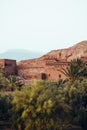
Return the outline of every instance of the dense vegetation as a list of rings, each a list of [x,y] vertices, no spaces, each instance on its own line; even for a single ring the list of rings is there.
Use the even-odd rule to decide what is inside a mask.
[[[13,75],[11,75],[7,77],[4,76],[4,73],[1,66],[0,67],[0,91],[9,91],[20,90],[22,88],[23,84],[22,80],[18,77]]]
[[[61,130],[64,128],[66,128],[71,125],[71,126],[76,125],[76,126],[80,126],[84,129],[82,130],[87,130],[87,83],[86,72],[87,70],[85,66],[84,65],[85,71],[85,75],[82,75],[81,72],[84,74],[83,71],[80,71],[80,75],[78,75],[78,78],[74,78],[74,80],[71,80],[69,77],[69,80],[48,81],[35,81],[35,82],[31,84],[25,85],[21,88],[21,91],[19,91],[19,89],[14,89],[17,91],[9,92],[0,92],[0,112],[4,114],[2,115],[8,116],[9,121],[11,122],[11,126],[13,130]],[[15,85],[14,85],[15,87],[17,86]],[[18,84],[17,87],[18,88]]]

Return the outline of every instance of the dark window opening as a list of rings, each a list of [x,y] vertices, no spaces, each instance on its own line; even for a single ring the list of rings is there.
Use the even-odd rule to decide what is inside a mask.
[[[42,78],[41,76],[42,80],[46,80],[46,74],[44,73],[42,73]]]
[[[6,63],[5,62],[5,66],[12,66],[12,64],[8,63],[10,64]]]
[[[61,78],[61,74],[59,74],[59,78]]]
[[[49,76],[50,78],[50,73]]]

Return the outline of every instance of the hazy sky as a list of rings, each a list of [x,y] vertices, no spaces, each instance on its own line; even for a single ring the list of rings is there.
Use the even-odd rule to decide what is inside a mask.
[[[4,51],[10,49],[27,49],[33,51],[47,52],[51,50],[68,47],[80,41],[85,40],[87,39],[87,0],[0,0],[0,51]]]

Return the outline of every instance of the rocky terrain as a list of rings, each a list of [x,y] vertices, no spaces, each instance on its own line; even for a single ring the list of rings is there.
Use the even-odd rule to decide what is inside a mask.
[[[21,61],[17,63],[18,69],[18,75],[24,78],[25,79],[47,79],[52,80],[60,78],[64,78],[64,75],[61,75],[58,71],[58,69],[62,69],[62,67],[66,67],[68,62],[73,59],[78,58],[85,57],[87,61],[87,41],[83,41],[79,43],[78,43],[73,46],[66,49],[53,50],[45,55],[42,56],[42,57],[34,59],[26,60]]]
[[[87,41],[83,41],[79,43],[78,43],[73,46],[66,49],[54,50],[50,52],[46,55],[51,56],[52,56],[60,58],[59,55],[60,53],[61,55],[61,56],[64,60],[66,57],[67,61],[69,61],[78,57],[79,58],[83,56],[85,56],[83,57],[87,56]]]

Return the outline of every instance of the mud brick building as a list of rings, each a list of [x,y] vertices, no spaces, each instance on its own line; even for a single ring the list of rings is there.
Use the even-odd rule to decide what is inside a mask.
[[[17,68],[18,66],[18,75],[22,76],[24,79],[32,80],[33,79],[51,80],[64,79],[65,79],[65,75],[59,71],[57,71],[63,69],[61,68],[66,68],[69,62],[68,63],[67,59],[63,59],[58,57],[58,58],[50,56],[52,57],[50,57],[46,55],[45,57],[45,55],[41,58],[34,59],[28,60],[26,60],[19,62]]]
[[[18,74],[17,73],[17,71],[16,60],[8,59],[0,59],[0,65],[5,76],[14,75]]]
[[[63,49],[56,50],[52,50],[52,51],[46,54],[39,58],[34,59],[24,60],[17,62],[17,66],[16,64],[16,60],[5,59],[1,59],[0,62],[1,66],[2,64],[3,71],[5,74],[5,76],[12,75],[17,75],[26,80],[42,79],[43,80],[51,80],[64,79],[66,78],[64,74],[63,74],[58,70],[66,69],[66,68],[68,64],[71,60],[79,58],[87,65],[87,41],[83,41],[79,43],[78,43],[71,47]]]
[[[51,80],[64,79],[66,78],[64,74],[60,71],[58,70],[62,70],[62,68],[66,69],[67,66],[70,61],[67,61],[67,59],[63,59],[60,57],[58,57],[58,59],[55,57],[44,56],[43,58],[32,59],[27,61],[28,60],[25,60],[16,64],[16,60],[8,59],[0,59],[0,64],[2,68],[3,72],[5,76],[13,75],[17,75],[25,79],[26,80],[42,79],[43,80]],[[81,59],[87,66],[87,57],[81,57]]]
[[[61,70],[64,68],[65,70],[67,66],[70,61],[67,61],[67,59],[58,58],[58,59],[54,57],[45,56],[42,58],[33,59],[29,60],[25,60],[20,62],[19,63],[17,66],[18,70],[18,74],[19,76],[24,78],[25,79],[30,80],[37,79],[48,80],[52,80],[65,79],[66,77],[62,72],[61,74]],[[81,57],[80,59],[87,65],[87,57]]]

